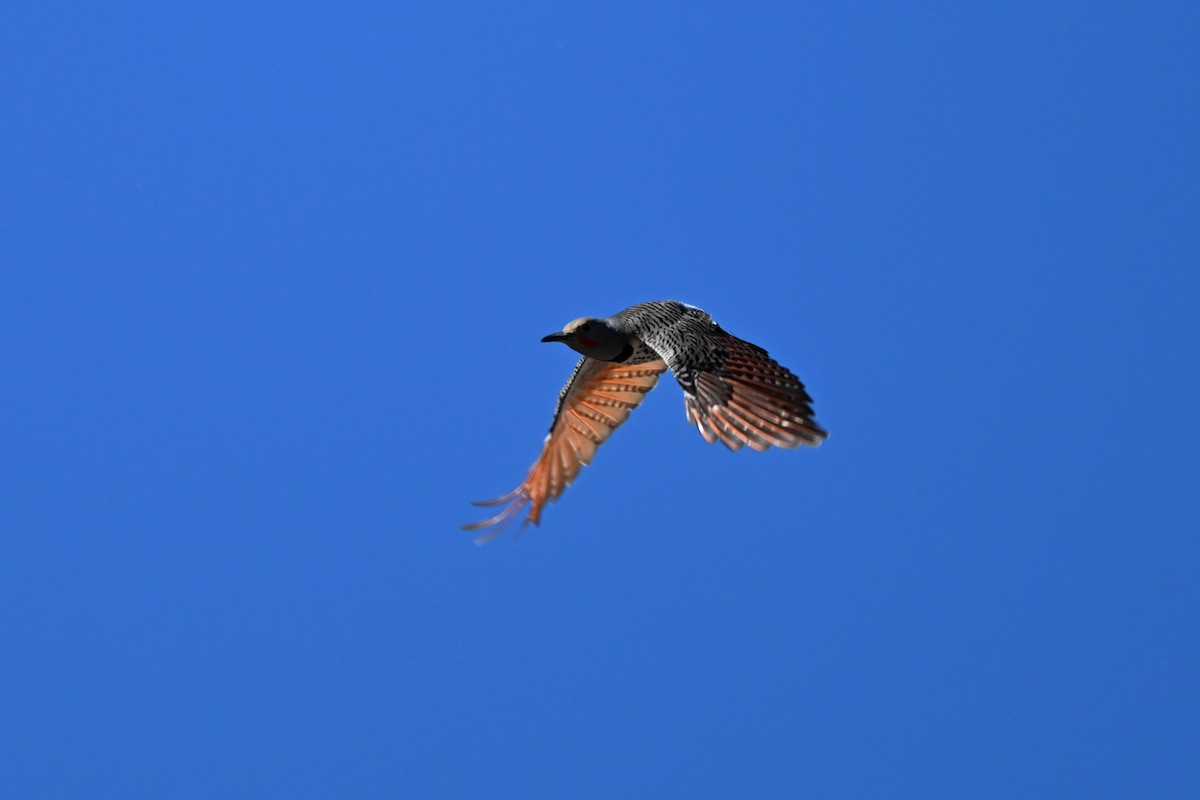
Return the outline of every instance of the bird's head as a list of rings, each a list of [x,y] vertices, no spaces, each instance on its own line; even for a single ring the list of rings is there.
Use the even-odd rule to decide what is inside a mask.
[[[561,332],[552,334],[542,338],[541,342],[562,342],[581,354],[598,360],[607,361],[614,360],[628,345],[628,336],[616,330],[604,319],[585,317],[569,322]]]

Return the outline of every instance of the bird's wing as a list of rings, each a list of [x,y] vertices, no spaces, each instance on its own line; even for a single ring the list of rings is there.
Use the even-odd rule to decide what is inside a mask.
[[[474,503],[481,506],[505,505],[501,511],[489,519],[461,526],[465,531],[500,526],[476,539],[480,545],[497,535],[528,506],[529,510],[525,523],[538,524],[543,506],[549,501],[556,500],[594,455],[596,450],[644,399],[644,395],[654,387],[667,365],[660,359],[630,366],[583,357],[559,396],[552,424],[541,452],[522,484],[512,492],[495,500]]]
[[[718,440],[736,451],[746,445],[761,451],[773,446],[793,448],[799,445],[818,446],[828,435],[813,419],[811,399],[800,380],[792,373],[769,357],[764,349],[729,334],[714,324],[713,341],[719,346],[706,363],[694,369],[684,365],[671,365],[685,393],[685,411],[690,422],[696,425],[704,439],[710,444]]]

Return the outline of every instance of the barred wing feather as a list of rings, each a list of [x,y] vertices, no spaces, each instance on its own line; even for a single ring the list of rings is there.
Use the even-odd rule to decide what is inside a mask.
[[[523,482],[510,493],[495,500],[476,502],[477,506],[504,506],[495,516],[479,522],[462,525],[463,530],[473,531],[494,528],[475,539],[476,543],[481,544],[495,537],[528,507],[528,513],[523,524],[538,524],[545,503],[556,500],[594,456],[597,449],[643,400],[646,393],[654,387],[667,365],[660,359],[630,366],[583,357],[578,363],[570,379],[560,394],[551,427],[540,454]]]
[[[734,451],[746,446],[759,451],[773,447],[793,448],[799,445],[818,446],[828,435],[813,419],[811,400],[803,385],[795,375],[772,359],[762,348],[721,331],[713,337],[721,346],[725,356],[719,365],[694,373],[692,390],[685,389],[685,411],[690,423],[694,423],[708,444],[720,441]]]

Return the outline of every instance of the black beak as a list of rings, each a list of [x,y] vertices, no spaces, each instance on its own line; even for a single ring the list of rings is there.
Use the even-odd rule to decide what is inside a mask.
[[[560,332],[556,333],[553,333],[542,338],[540,342],[560,342],[565,341],[567,334]]]

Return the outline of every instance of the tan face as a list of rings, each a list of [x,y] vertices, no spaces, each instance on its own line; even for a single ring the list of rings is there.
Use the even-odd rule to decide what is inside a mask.
[[[586,348],[593,349],[598,346],[604,333],[603,326],[596,324],[595,318],[583,317],[572,321],[565,326],[563,332],[572,338],[567,340],[568,344],[574,341]]]
[[[583,355],[602,360],[614,359],[627,345],[627,337],[613,329],[601,319],[585,317],[574,320],[566,325],[562,332],[549,335],[541,340],[545,342],[561,342]]]

